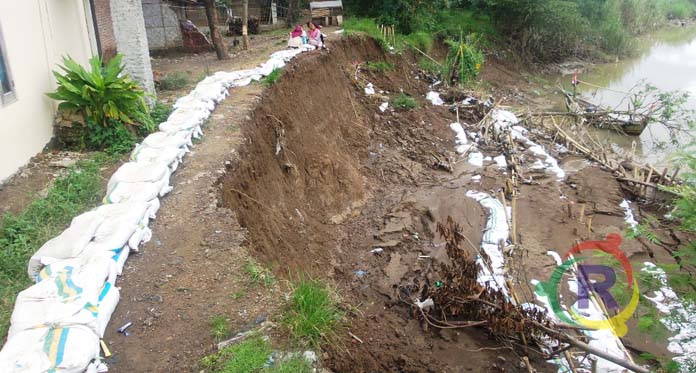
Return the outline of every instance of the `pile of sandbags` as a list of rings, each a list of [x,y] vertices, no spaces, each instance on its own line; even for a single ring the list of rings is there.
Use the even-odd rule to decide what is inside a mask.
[[[119,292],[116,282],[130,253],[137,251],[140,245],[150,239],[152,234],[148,226],[150,219],[154,219],[160,207],[159,199],[171,191],[170,178],[192,146],[192,139],[202,136],[202,127],[217,104],[229,96],[229,88],[244,86],[269,74],[306,49],[275,52],[265,64],[253,69],[230,72],[218,72],[201,81],[192,92],[176,101],[174,110],[165,122],[159,124],[159,131],[148,136],[132,151],[129,162],[122,165],[110,178],[102,205],[75,218],[64,232],[44,244],[31,258],[28,264],[28,275],[37,282],[17,296],[7,341],[0,353],[0,372],[101,372],[109,370],[101,360],[99,342],[119,301]]]

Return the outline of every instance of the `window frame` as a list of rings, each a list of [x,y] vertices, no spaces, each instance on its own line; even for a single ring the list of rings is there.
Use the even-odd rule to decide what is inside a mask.
[[[5,43],[2,29],[2,25],[0,23],[0,55],[4,64],[5,73],[9,81],[10,86],[10,90],[8,92],[4,92],[0,84],[0,106],[5,106],[17,101],[16,89],[12,74],[11,69],[9,65],[9,60],[7,56],[7,49]]]

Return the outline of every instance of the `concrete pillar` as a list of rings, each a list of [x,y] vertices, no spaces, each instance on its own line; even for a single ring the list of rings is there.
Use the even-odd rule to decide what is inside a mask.
[[[141,0],[110,0],[111,8],[111,16],[113,23],[113,28],[117,46],[117,52],[123,55],[124,72],[140,84],[145,91],[153,94],[155,93],[153,76],[151,64],[146,31]]]

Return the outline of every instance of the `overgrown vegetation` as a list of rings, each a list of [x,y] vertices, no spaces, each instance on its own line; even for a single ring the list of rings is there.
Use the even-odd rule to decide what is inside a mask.
[[[692,0],[439,0],[432,1],[410,0],[370,1],[366,0],[345,0],[344,4],[351,15],[371,18],[372,22],[364,20],[354,20],[346,24],[346,30],[362,31],[374,37],[380,35],[379,24],[395,25],[402,41],[426,50],[434,39],[457,40],[460,34],[476,33],[484,36],[484,42],[496,40],[503,36],[512,42],[520,53],[529,59],[541,61],[555,61],[571,56],[599,56],[605,53],[624,54],[632,50],[634,37],[661,26],[669,19],[676,18],[684,19],[693,16],[696,8]]]
[[[116,161],[103,153],[96,153],[91,158],[81,161],[69,168],[65,174],[57,178],[45,197],[35,199],[20,214],[7,214],[3,217],[0,229],[0,286],[0,339],[5,339],[9,325],[9,320],[17,293],[32,284],[26,273],[27,261],[45,242],[58,234],[68,226],[72,218],[99,204],[103,192],[101,174],[101,168]]]
[[[343,316],[341,311],[337,307],[331,291],[327,286],[316,280],[302,278],[294,286],[290,301],[282,322],[299,343],[311,346],[319,346],[322,342],[331,337]]]
[[[407,110],[418,108],[418,104],[415,99],[411,97],[404,93],[401,93],[395,97],[391,99],[392,106],[398,109]]]
[[[270,74],[265,77],[261,80],[262,84],[269,87],[275,84],[280,78],[282,74],[282,69],[278,68],[274,68]]]
[[[270,342],[261,336],[252,336],[244,342],[228,347],[217,353],[203,358],[200,362],[200,366],[207,371],[212,372],[238,373],[238,372],[261,373],[311,373],[313,369],[309,362],[299,353],[294,354],[278,360],[271,364],[272,350]]]
[[[119,154],[131,150],[138,136],[155,130],[155,123],[150,115],[148,106],[145,100],[146,94],[138,85],[123,73],[122,56],[116,55],[105,67],[100,57],[96,56],[89,60],[90,70],[86,69],[70,58],[63,58],[62,73],[53,71],[58,83],[57,90],[46,95],[61,102],[58,107],[59,111],[78,113],[84,117],[87,130],[83,140],[84,146],[93,150],[106,150],[110,153]]]
[[[160,80],[159,85],[159,89],[164,91],[169,90],[177,90],[186,87],[189,82],[190,78],[189,74],[185,72],[178,71],[168,74]]]
[[[388,62],[384,61],[368,61],[364,64],[364,68],[369,71],[382,73],[387,71],[391,71],[394,70],[394,65]]]
[[[460,84],[468,83],[478,76],[484,60],[483,54],[478,47],[478,37],[474,34],[470,34],[465,39],[462,35],[458,41],[448,40],[446,42],[449,48],[449,52],[443,70],[444,79],[448,82],[456,82]]]
[[[211,329],[211,335],[216,342],[222,341],[230,335],[230,328],[229,321],[227,317],[223,315],[217,315],[210,318],[209,322]]]

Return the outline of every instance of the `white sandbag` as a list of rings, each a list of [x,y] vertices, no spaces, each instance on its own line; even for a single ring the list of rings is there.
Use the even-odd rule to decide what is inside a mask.
[[[160,202],[158,196],[163,196],[170,192],[173,188],[168,185],[168,180],[161,180],[163,181],[152,183],[145,182],[139,183],[124,183],[120,182],[115,184],[111,190],[108,190],[103,202],[105,204],[132,203],[145,203],[148,207],[148,215],[150,219],[155,219],[160,206]]]
[[[172,125],[185,126],[189,128],[200,125],[210,116],[210,111],[206,110],[191,108],[180,108],[174,110],[167,119],[166,123],[167,122],[171,123]]]
[[[104,285],[98,299],[97,327],[98,337],[103,338],[106,329],[113,313],[120,299],[120,293],[119,289],[109,282],[104,284]]]
[[[142,145],[152,148],[169,148],[174,147],[188,150],[187,147],[192,145],[192,133],[189,131],[180,131],[174,133],[156,132],[149,135],[143,140]]]
[[[131,248],[127,245],[119,250],[113,250],[112,260],[115,264],[115,267],[117,275],[122,275],[123,269],[128,258],[130,254]]]
[[[215,107],[215,102],[208,97],[204,97],[200,92],[194,91],[188,95],[182,97],[177,100],[173,106],[176,109],[195,109],[202,110],[213,111]]]
[[[58,236],[46,242],[29,260],[27,272],[31,278],[35,278],[43,266],[62,259],[73,258],[80,254],[91,240],[95,232],[105,218],[94,211],[90,211],[74,218],[68,228]]]
[[[252,79],[251,77],[247,77],[245,78],[241,78],[233,82],[232,85],[234,87],[242,87],[247,86],[252,83]]]
[[[96,211],[106,217],[96,231],[92,240],[87,246],[85,250],[94,250],[109,251],[122,248],[139,228],[143,221],[147,221],[148,206],[143,203],[129,203],[125,204],[121,204],[101,205]]]
[[[108,252],[92,251],[86,251],[75,258],[60,260],[43,267],[36,277],[36,281],[40,282],[48,280],[53,280],[58,276],[64,273],[70,274],[70,276],[87,279],[86,281],[94,283],[98,285],[106,281],[115,281],[116,269],[113,263],[113,254]]]
[[[14,310],[11,317],[11,326],[8,334],[10,338],[24,331],[48,325],[66,327],[74,325],[82,325],[92,330],[96,333],[100,331],[97,316],[97,307],[88,302],[72,302],[66,303],[54,300],[44,300],[32,298],[27,300],[19,299],[16,301]]]
[[[139,246],[141,243],[145,243],[149,242],[152,237],[152,231],[145,225],[141,223],[131,237],[129,238],[128,245],[132,251],[137,252],[139,251]]]
[[[205,99],[214,101],[216,103],[220,102],[228,96],[229,92],[227,88],[218,82],[207,82],[209,83],[200,82],[196,87],[192,94],[198,97]]]
[[[234,81],[241,78],[240,74],[234,71],[230,72],[221,71],[205,78],[202,82],[208,83],[212,82],[216,82],[221,84],[226,87],[231,86]]]
[[[184,150],[178,147],[158,148],[151,148],[144,145],[138,145],[131,154],[130,160],[136,162],[163,163],[167,165],[173,173],[177,168],[180,161],[181,162],[185,154]]]
[[[160,163],[129,162],[122,165],[112,176],[107,185],[107,191],[112,191],[115,187],[117,183],[140,183],[145,182],[156,183],[160,183],[164,181],[168,184],[171,172],[167,165]]]
[[[258,72],[262,75],[267,76],[271,74],[273,70],[282,68],[286,65],[282,57],[272,57],[267,62],[263,64],[259,67]]]
[[[73,326],[62,328],[55,328],[49,327],[32,329],[21,332],[9,339],[0,353],[0,372],[46,372],[81,373],[85,371],[92,361],[99,358],[99,337],[90,329],[83,326]]]

